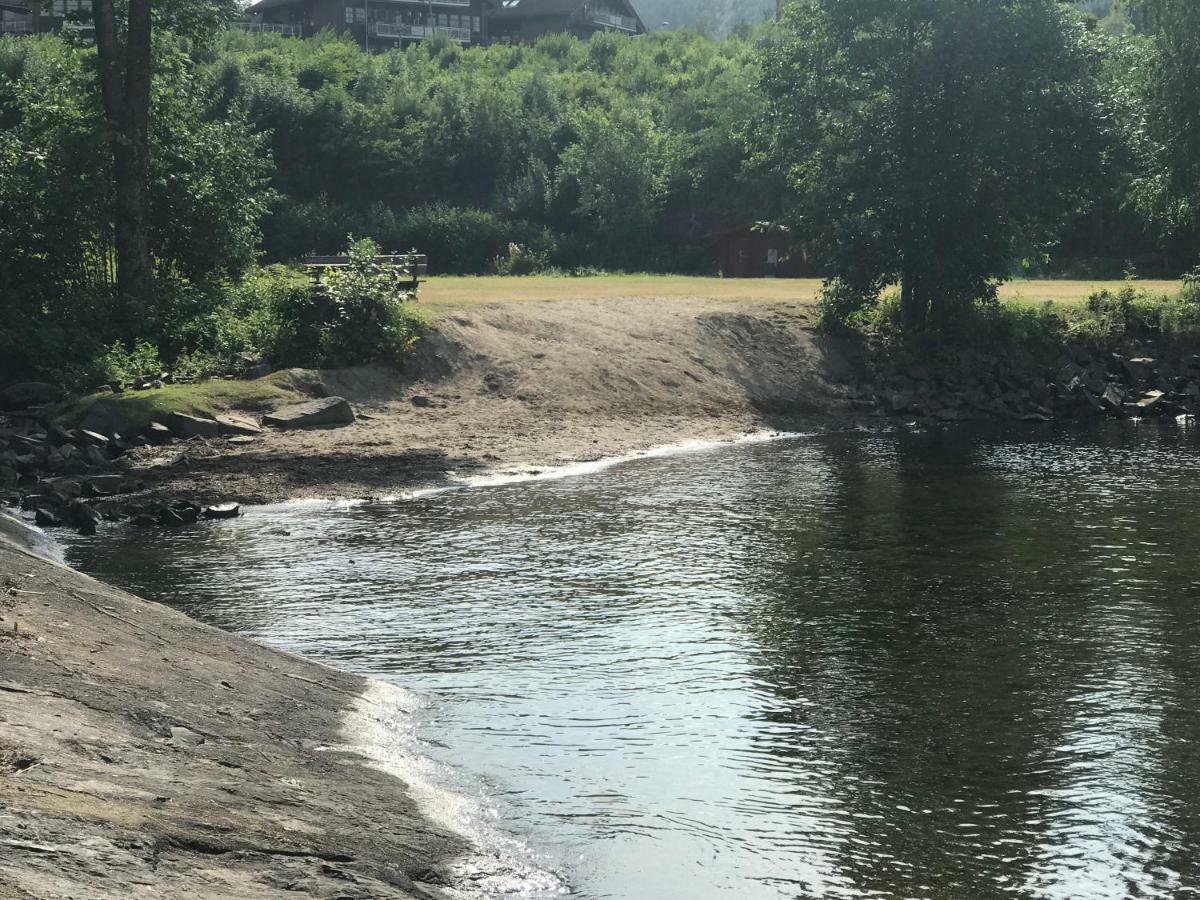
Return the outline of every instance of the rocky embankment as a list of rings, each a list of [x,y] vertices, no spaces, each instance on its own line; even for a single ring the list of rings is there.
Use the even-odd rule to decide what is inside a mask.
[[[1083,347],[1065,346],[1056,354],[1041,361],[1001,354],[974,354],[952,366],[935,367],[923,364],[898,364],[885,360],[880,363],[873,379],[852,390],[851,401],[858,409],[874,410],[927,423],[997,418],[1016,421],[1083,420],[1096,417],[1131,418],[1164,417],[1200,414],[1200,355],[1164,352],[1152,356],[1093,351]]]
[[[213,498],[169,498],[146,494],[147,485],[135,467],[124,465],[125,456],[140,448],[173,446],[197,440],[223,439],[231,448],[255,442],[264,427],[291,429],[336,427],[353,423],[355,416],[348,401],[334,396],[291,405],[262,417],[261,424],[244,416],[198,416],[174,410],[132,433],[125,432],[114,419],[110,408],[97,403],[77,428],[65,428],[51,421],[51,412],[64,395],[59,387],[42,383],[23,383],[0,390],[0,506],[20,507],[41,528],[69,527],[87,535],[95,533],[100,522],[130,520],[143,527],[175,527],[206,519],[237,517],[240,505]]]

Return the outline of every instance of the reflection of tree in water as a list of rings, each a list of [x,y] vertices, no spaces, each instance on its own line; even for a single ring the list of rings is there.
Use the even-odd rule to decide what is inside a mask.
[[[841,876],[859,891],[896,895],[988,896],[1071,881],[1077,873],[1042,854],[1038,845],[1086,854],[1082,866],[1095,865],[1098,852],[1143,872],[1150,861],[1101,844],[1111,819],[1137,823],[1156,814],[1152,794],[1169,795],[1179,787],[1143,784],[1137,776],[1163,773],[1142,721],[1120,731],[1135,743],[1082,779],[1078,774],[1112,703],[1144,701],[1140,686],[1173,680],[1146,656],[1131,655],[1122,631],[1132,613],[1088,551],[1097,536],[1078,527],[1088,512],[1094,472],[1047,477],[980,464],[980,445],[959,435],[901,435],[885,441],[833,438],[821,442],[817,502],[793,492],[794,501],[774,503],[771,521],[752,537],[753,601],[737,614],[761,646],[761,679],[777,699],[766,712],[759,753],[792,761],[787,775],[799,793],[827,792],[801,802],[827,807]],[[1123,687],[1093,699],[1100,706],[1080,712],[1080,692],[1106,684],[1117,668]],[[1169,625],[1138,605],[1145,628],[1136,645],[1159,642]],[[1195,659],[1181,662],[1189,699],[1196,695]],[[1113,803],[1112,774],[1120,773],[1124,790],[1112,810],[1087,808]],[[1194,736],[1197,706],[1179,719]],[[1099,834],[1099,844],[1077,841],[1080,830]],[[1145,510],[1129,508],[1129,518],[1137,521]]]

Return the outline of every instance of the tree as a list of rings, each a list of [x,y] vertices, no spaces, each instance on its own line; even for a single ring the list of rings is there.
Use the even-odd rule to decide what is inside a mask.
[[[1143,0],[1141,7],[1147,27],[1154,33],[1155,54],[1149,67],[1144,99],[1145,103],[1146,170],[1138,189],[1138,200],[1149,213],[1173,226],[1195,227],[1200,221],[1200,61],[1200,5],[1193,0]]]
[[[787,215],[794,232],[820,255],[844,288],[868,303],[885,285],[900,282],[904,324],[918,328],[956,304],[995,297],[995,288],[1022,256],[1047,244],[1066,215],[1078,210],[1099,174],[1107,139],[1095,61],[1082,24],[1054,0],[794,0],[782,10],[780,31],[765,47],[763,85],[770,101],[764,130],[766,154],[784,173],[795,196]]]
[[[128,318],[132,309],[151,300],[154,275],[149,236],[150,108],[152,68],[152,20],[150,0],[129,0],[124,42],[120,39],[114,0],[95,0],[93,7],[100,84],[114,163],[115,227],[118,291]]]
[[[100,88],[114,164],[115,232],[118,291],[126,321],[136,320],[136,308],[152,300],[154,280],[154,263],[151,249],[149,185],[151,166],[151,92],[154,58],[152,34],[156,14],[171,31],[201,42],[214,33],[236,9],[232,0],[161,0],[152,13],[152,0],[127,0],[122,5],[114,0],[94,0],[93,9]]]

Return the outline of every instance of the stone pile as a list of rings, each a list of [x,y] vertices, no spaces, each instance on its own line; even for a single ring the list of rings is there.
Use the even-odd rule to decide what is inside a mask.
[[[1149,357],[1094,352],[1073,346],[1045,365],[1003,357],[990,358],[979,356],[952,368],[917,365],[882,367],[873,380],[850,393],[854,406],[927,422],[944,422],[998,418],[1021,421],[1080,420],[1096,417],[1135,418],[1200,415],[1200,355]]]
[[[112,470],[132,447],[167,444],[196,437],[214,437],[221,433],[245,437],[259,431],[252,423],[231,419],[223,426],[219,421],[172,413],[165,423],[153,422],[142,433],[127,435],[117,431],[112,416],[89,414],[83,424],[92,426],[66,430],[47,419],[47,410],[63,393],[51,385],[28,384],[12,386],[0,392],[0,505],[18,506],[42,528],[69,527],[85,534],[95,534],[99,522],[132,519],[139,524],[152,524],[167,527],[186,524],[205,518],[230,518],[239,514],[236,504],[203,505],[189,500],[165,504],[140,495],[145,486],[136,479]]]

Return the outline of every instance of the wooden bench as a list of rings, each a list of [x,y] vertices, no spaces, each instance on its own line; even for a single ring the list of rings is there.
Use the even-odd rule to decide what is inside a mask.
[[[427,273],[427,255],[415,254],[401,254],[379,255],[372,257],[372,262],[378,266],[392,269],[410,280],[414,289],[424,280]],[[314,283],[319,284],[324,273],[330,269],[343,269],[348,267],[350,263],[349,256],[312,256],[304,258],[303,263]]]

